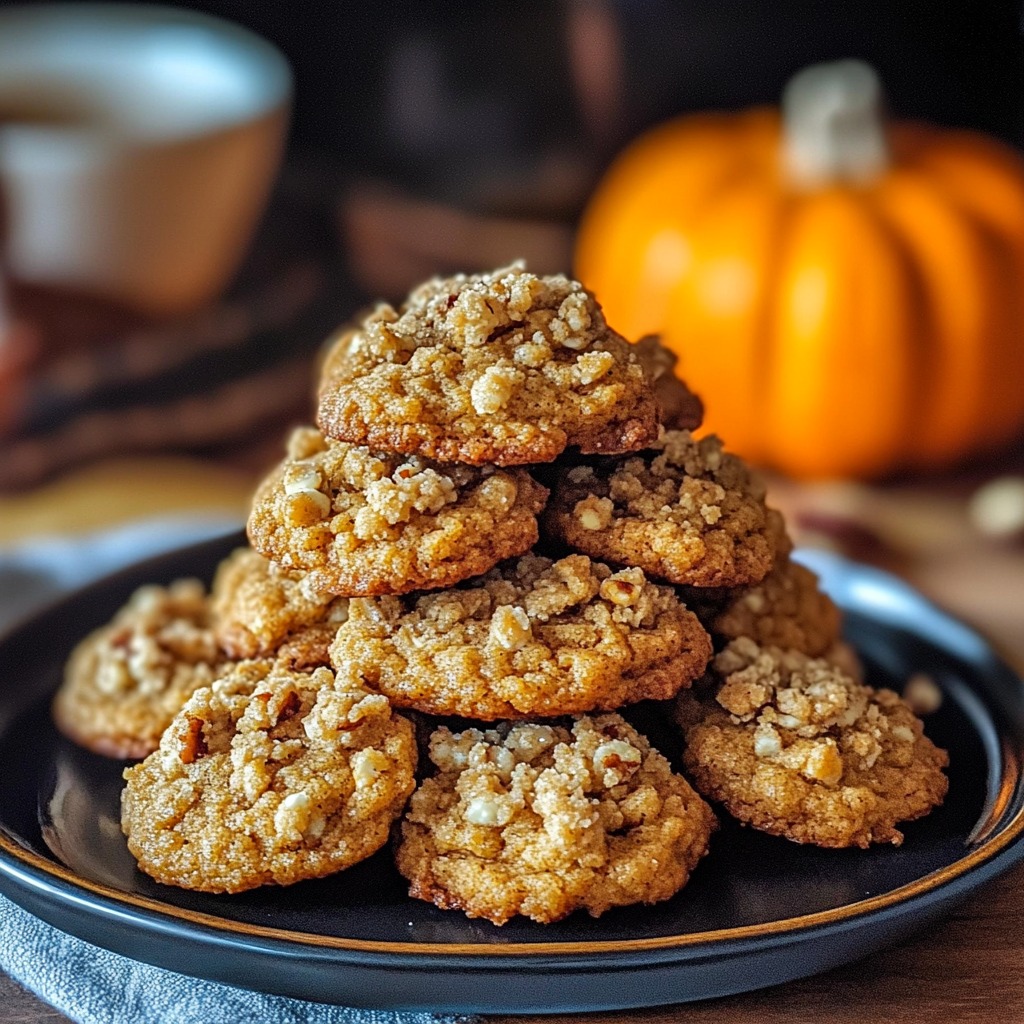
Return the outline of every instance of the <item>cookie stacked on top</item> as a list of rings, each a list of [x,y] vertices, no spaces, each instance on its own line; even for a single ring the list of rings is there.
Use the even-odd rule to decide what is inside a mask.
[[[537,277],[517,265],[494,273],[428,282],[398,310],[385,306],[333,341],[322,368],[317,427],[294,431],[284,460],[258,488],[249,522],[250,543],[221,564],[207,605],[180,610],[210,642],[182,668],[174,644],[183,616],[172,602],[143,620],[129,610],[82,645],[54,710],[65,731],[88,744],[81,708],[93,698],[88,721],[103,720],[102,709],[144,703],[177,680],[142,745],[91,744],[95,749],[138,756],[160,736],[158,750],[127,774],[124,827],[141,867],[163,881],[219,891],[315,876],[347,865],[378,848],[411,791],[415,756],[403,711],[476,720],[459,729],[434,721],[428,746],[434,773],[419,784],[406,811],[395,856],[413,895],[501,923],[518,913],[546,923],[582,907],[596,915],[614,906],[665,899],[680,889],[707,848],[715,817],[687,780],[617,712],[636,701],[677,699],[691,782],[741,820],[799,841],[844,845],[901,840],[894,823],[926,813],[945,793],[944,760],[897,697],[858,682],[855,660],[839,641],[839,614],[808,571],[793,561],[782,518],[766,506],[762,482],[714,437],[694,438],[702,407],[674,373],[672,357],[651,338],[632,346],[608,327],[594,298],[575,281]],[[895,791],[899,770],[916,780],[913,801]]]

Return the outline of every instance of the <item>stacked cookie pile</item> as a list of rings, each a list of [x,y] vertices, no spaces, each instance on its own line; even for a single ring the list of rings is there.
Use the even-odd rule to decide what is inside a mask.
[[[295,430],[285,459],[258,488],[249,522],[250,543],[220,566],[208,601],[191,582],[147,590],[77,651],[54,709],[59,725],[77,740],[114,756],[150,756],[126,772],[124,831],[141,867],[161,881],[218,892],[316,876],[347,866],[384,845],[390,823],[404,812],[395,857],[412,895],[500,923],[519,913],[547,923],[583,907],[595,916],[614,906],[667,899],[683,886],[708,845],[716,819],[691,784],[745,822],[798,841],[837,846],[901,840],[895,823],[924,814],[945,795],[944,756],[922,735],[920,723],[895,695],[865,687],[839,637],[839,614],[810,573],[793,561],[781,516],[766,507],[761,482],[714,437],[694,439],[701,405],[672,372],[672,359],[652,338],[632,347],[608,327],[595,300],[576,282],[512,269],[427,283],[398,310],[385,306],[333,342],[322,368],[317,427]],[[690,783],[618,711],[639,701],[676,699]],[[474,720],[457,726],[425,717],[432,773],[415,787],[410,713]],[[895,783],[910,777],[912,799]]]

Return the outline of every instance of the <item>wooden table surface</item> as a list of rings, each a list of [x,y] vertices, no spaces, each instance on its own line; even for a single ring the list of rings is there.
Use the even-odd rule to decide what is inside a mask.
[[[903,944],[828,973],[767,990],[702,1003],[603,1014],[489,1018],[507,1024],[532,1020],[597,1024],[614,1021],[653,1024],[684,1020],[686,1024],[800,1022],[837,1024],[885,1021],[1024,1022],[1024,868],[1023,864],[988,884],[954,914]],[[983,537],[969,525],[966,498],[974,482],[945,481],[941,485],[874,488],[772,486],[773,501],[786,511],[799,541],[842,547],[854,555],[887,566],[958,615],[982,629],[1018,670],[1024,671],[1024,543],[997,542]],[[0,973],[0,1019],[7,1024],[28,1024],[68,1020]]]

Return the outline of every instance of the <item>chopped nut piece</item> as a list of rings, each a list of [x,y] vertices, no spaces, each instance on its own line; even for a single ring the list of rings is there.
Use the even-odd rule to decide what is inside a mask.
[[[593,759],[594,768],[598,773],[604,786],[611,788],[621,783],[632,776],[642,763],[642,752],[625,740],[615,739],[601,744],[594,752]]]
[[[532,638],[532,630],[529,617],[523,608],[512,606],[502,606],[495,610],[490,629],[490,638],[506,650],[518,650]]]
[[[302,489],[289,493],[286,508],[286,520],[288,525],[294,527],[303,527],[312,525],[323,520],[331,512],[331,503],[327,495],[317,490]]]
[[[601,597],[618,605],[627,606],[634,604],[640,595],[640,586],[622,579],[612,577],[602,582],[599,592]]]
[[[207,745],[203,735],[203,729],[204,723],[202,719],[194,717],[187,717],[187,728],[180,753],[180,760],[185,764],[191,764],[208,753]]]
[[[611,353],[605,352],[592,352],[582,354],[577,360],[577,365],[580,382],[585,385],[593,383],[603,377],[611,371],[615,364],[615,360]]]
[[[522,372],[510,367],[492,366],[487,369],[482,376],[475,381],[471,388],[471,399],[474,409],[481,414],[494,414],[506,405],[512,396],[516,387],[525,379]]]

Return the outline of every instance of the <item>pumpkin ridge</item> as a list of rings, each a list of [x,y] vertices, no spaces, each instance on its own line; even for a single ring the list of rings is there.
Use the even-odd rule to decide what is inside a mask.
[[[780,284],[775,304],[779,350],[773,373],[771,429],[779,444],[773,461],[798,475],[854,473],[875,475],[891,467],[904,450],[908,425],[905,398],[912,385],[912,366],[905,339],[911,333],[909,313],[913,291],[905,256],[891,241],[892,232],[862,199],[861,190],[837,186],[805,194],[794,212],[780,257]]]
[[[762,424],[762,447],[767,461],[774,461],[773,450],[775,439],[771,430],[766,428],[770,420],[769,411],[774,404],[772,368],[777,360],[779,344],[776,334],[776,317],[774,308],[782,275],[782,258],[787,227],[799,202],[797,196],[784,191],[770,247],[777,256],[768,262],[765,272],[766,276],[765,287],[762,293],[756,335],[762,342],[754,347],[755,375],[761,382],[761,387],[755,390],[752,417],[757,423]]]
[[[704,433],[720,433],[731,447],[753,460],[764,457],[764,428],[752,410],[762,407],[765,388],[764,371],[754,356],[760,340],[754,326],[763,323],[768,295],[765,277],[778,236],[781,197],[774,191],[766,204],[762,177],[744,173],[718,192],[718,202],[704,210],[692,225],[693,271],[681,283],[670,308],[666,336],[669,346],[681,353],[680,373],[698,392],[716,390],[719,398],[709,410]],[[720,247],[724,235],[734,240],[723,252]],[[745,289],[751,294],[748,301],[735,297]],[[722,378],[728,379],[728,392],[715,382]],[[737,243],[746,247],[738,254]]]
[[[987,382],[991,379],[986,362],[986,340],[993,326],[989,255],[969,229],[964,227],[929,180],[916,171],[900,170],[874,188],[872,196],[882,220],[892,228],[893,244],[903,249],[919,300],[918,315],[925,329],[911,332],[906,342],[915,348],[914,364],[925,374],[922,386],[913,390],[914,407],[909,421],[917,425],[913,440],[906,449],[911,462],[927,465],[940,461],[950,445],[984,424]]]

